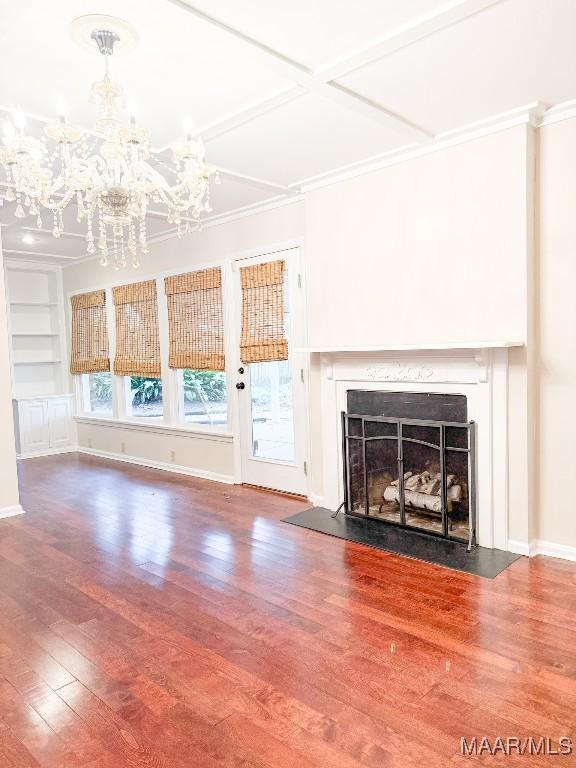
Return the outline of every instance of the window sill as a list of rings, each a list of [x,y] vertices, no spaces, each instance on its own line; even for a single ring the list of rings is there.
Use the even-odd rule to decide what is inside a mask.
[[[169,425],[158,423],[148,424],[133,420],[122,420],[111,417],[84,415],[81,414],[74,417],[77,423],[91,424],[98,426],[112,427],[149,433],[169,434],[173,434],[181,436],[225,442],[233,442],[233,434],[227,431],[207,429],[189,428],[190,427]]]

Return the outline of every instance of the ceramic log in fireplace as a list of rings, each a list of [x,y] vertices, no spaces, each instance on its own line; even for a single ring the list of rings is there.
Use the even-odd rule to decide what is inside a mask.
[[[348,411],[342,413],[343,455],[345,499],[344,508],[347,513],[379,519],[384,523],[420,530],[433,535],[467,542],[470,548],[475,544],[476,496],[475,423],[467,420],[466,396],[461,395],[357,390],[347,392]]]

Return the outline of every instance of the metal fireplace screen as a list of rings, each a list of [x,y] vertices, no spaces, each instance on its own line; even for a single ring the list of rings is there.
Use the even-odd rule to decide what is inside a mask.
[[[345,499],[344,506],[347,513],[379,519],[387,523],[423,531],[437,536],[468,542],[469,549],[475,544],[476,500],[475,423],[422,420],[342,413],[343,454]]]

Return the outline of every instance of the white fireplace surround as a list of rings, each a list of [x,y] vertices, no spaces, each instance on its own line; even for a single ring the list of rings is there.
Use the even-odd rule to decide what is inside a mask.
[[[316,504],[336,509],[343,500],[341,412],[346,410],[346,391],[356,389],[464,394],[467,398],[468,419],[477,423],[477,541],[481,546],[506,550],[508,546],[508,358],[507,344],[497,348],[459,349],[443,349],[414,351],[326,352],[321,354],[322,419],[323,473],[324,497],[314,499]]]

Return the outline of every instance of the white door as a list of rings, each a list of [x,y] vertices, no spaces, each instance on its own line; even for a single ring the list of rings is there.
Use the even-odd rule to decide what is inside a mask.
[[[22,453],[24,454],[49,450],[50,446],[50,437],[48,421],[48,406],[46,400],[26,400],[19,403],[20,411],[20,436]]]
[[[69,446],[71,443],[71,421],[70,402],[69,398],[63,398],[61,399],[50,399],[48,402],[48,417],[50,433],[50,443],[52,449]]]
[[[285,326],[288,339],[289,359],[285,361],[271,361],[256,363],[238,363],[234,382],[237,390],[240,430],[242,482],[258,486],[291,493],[306,495],[307,491],[305,438],[306,432],[305,418],[306,414],[305,383],[307,371],[302,350],[302,325],[303,303],[301,296],[298,248],[236,262],[236,290],[239,318],[241,313],[240,267],[281,259],[285,261],[284,285],[285,311]]]

